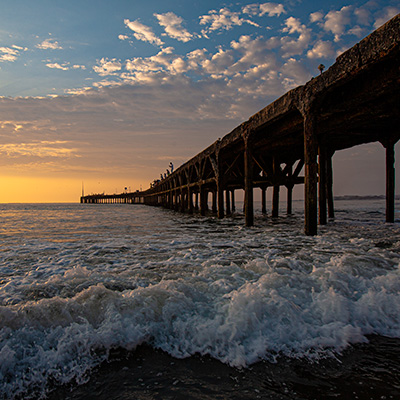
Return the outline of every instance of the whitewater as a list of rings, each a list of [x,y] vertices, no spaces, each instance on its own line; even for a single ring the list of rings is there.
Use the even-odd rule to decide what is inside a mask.
[[[316,237],[304,236],[303,229],[302,201],[294,202],[294,214],[273,220],[257,211],[254,228],[245,228],[242,213],[220,220],[213,216],[186,215],[169,210],[141,205],[39,204],[0,204],[0,398],[43,398],[58,385],[73,383],[78,385],[89,381],[92,371],[108,358],[115,348],[134,352],[142,344],[164,351],[178,360],[196,355],[208,356],[233,367],[246,368],[261,360],[278,364],[282,357],[313,362],[336,357],[355,343],[368,343],[369,334],[400,339],[400,223],[385,223],[384,200],[337,201],[336,220],[320,228]]]

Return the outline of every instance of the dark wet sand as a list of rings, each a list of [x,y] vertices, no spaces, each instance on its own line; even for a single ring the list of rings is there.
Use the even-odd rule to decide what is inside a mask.
[[[196,399],[351,399],[400,399],[400,339],[394,339],[374,336],[369,338],[371,343],[353,346],[336,359],[323,360],[317,363],[281,358],[278,363],[260,362],[241,370],[232,368],[209,357],[194,356],[183,360],[176,359],[163,352],[143,345],[131,353],[121,350],[114,351],[109,362],[105,363],[92,373],[90,381],[85,385],[58,388],[49,396],[49,400],[84,399],[112,400],[117,399],[141,400],[158,399],[168,400],[177,399],[187,400]]]

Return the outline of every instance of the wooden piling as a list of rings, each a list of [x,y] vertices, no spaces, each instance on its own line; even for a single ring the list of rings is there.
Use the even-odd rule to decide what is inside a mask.
[[[318,222],[317,217],[318,212],[317,201],[317,183],[318,179],[317,176],[318,166],[317,162],[318,146],[315,128],[315,114],[309,109],[304,116],[304,145],[305,177],[304,191],[305,225],[305,235],[316,235]]]
[[[245,194],[244,198],[245,220],[245,226],[249,227],[254,225],[254,215],[253,192],[253,161],[251,149],[250,144],[248,138],[245,138],[244,163],[244,184]]]
[[[394,164],[395,162],[394,141],[390,139],[382,143],[386,150],[386,222],[394,223],[395,218],[395,169]]]
[[[189,214],[193,214],[194,209],[193,204],[193,193],[191,188],[188,184],[187,188],[188,196],[188,212]]]
[[[279,198],[280,186],[278,185],[274,185],[273,190],[273,194],[271,217],[276,218],[279,216]]]
[[[174,198],[174,209],[175,211],[179,211],[179,194],[177,189],[175,189]]]
[[[267,214],[266,201],[266,194],[267,188],[265,187],[261,187],[262,203],[262,214],[266,215]]]
[[[195,193],[195,206],[194,206],[196,211],[200,210],[199,209],[199,193],[198,189]]]
[[[180,206],[181,212],[185,212],[186,210],[186,205],[188,204],[188,200],[186,199],[185,198],[185,192],[183,188],[181,190],[181,202]]]
[[[291,215],[292,213],[292,200],[293,190],[294,184],[290,182],[286,185],[287,191],[287,215]],[[289,165],[288,166],[288,179],[291,180],[292,180],[293,176],[293,163]]]
[[[218,178],[217,193],[217,199],[218,205],[217,203],[218,209],[218,218],[220,219],[224,218],[224,189],[221,181]]]
[[[280,186],[275,184],[273,187],[273,194],[272,209],[271,214],[273,218],[277,218],[279,215],[279,196]],[[280,166],[277,158],[275,157],[274,156],[273,163],[273,171],[276,178],[279,174],[280,170]]]
[[[206,215],[207,205],[207,192],[204,186],[205,185],[200,185],[200,213],[203,217],[204,216]]]
[[[334,152],[329,152],[327,159],[327,183],[326,181],[327,187],[327,192],[328,214],[328,218],[332,220],[335,218],[334,207],[333,183],[333,176],[332,159]]]
[[[228,188],[225,192],[225,196],[226,210],[226,214],[229,215],[231,214],[231,208],[230,195],[230,191]]]
[[[319,174],[318,195],[318,199],[319,205],[318,210],[319,214],[319,224],[323,225],[327,225],[327,154],[325,146],[321,143],[318,148],[318,170]]]
[[[294,185],[293,184],[289,184],[286,186],[287,190],[287,215],[291,215],[292,213],[292,209],[293,193],[293,189]]]
[[[211,191],[212,195],[212,211],[215,215],[216,212],[217,214],[218,208],[217,204],[218,200],[217,198],[218,192],[217,190],[213,190]]]

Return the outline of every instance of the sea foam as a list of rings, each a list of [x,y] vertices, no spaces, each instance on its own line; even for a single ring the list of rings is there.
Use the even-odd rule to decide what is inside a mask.
[[[78,225],[61,241],[53,241],[55,226],[39,239],[29,232],[24,243],[11,238],[2,247],[0,300],[0,392],[3,397],[44,395],[52,383],[86,382],[93,368],[108,358],[110,350],[120,347],[131,351],[143,342],[179,358],[197,354],[208,355],[232,366],[243,368],[261,359],[275,362],[283,356],[316,360],[338,354],[353,343],[365,342],[370,334],[400,337],[400,314],[399,227],[374,221],[360,232],[358,224],[339,223],[323,228],[317,237],[311,238],[301,235],[301,219],[292,219],[290,226],[268,226],[264,220],[258,220],[254,229],[244,230],[237,221],[200,220],[195,217],[180,216],[163,210],[143,208],[100,208],[101,223],[110,229],[91,230],[100,216],[94,212],[84,231]],[[382,247],[376,244],[389,230],[391,243]],[[76,206],[69,218],[78,220],[82,207]],[[49,206],[46,212],[57,214],[58,210]],[[139,220],[147,227],[139,233]],[[136,220],[131,226],[126,216]],[[160,228],[159,218],[163,221],[165,230]],[[122,236],[117,227],[125,227]]]

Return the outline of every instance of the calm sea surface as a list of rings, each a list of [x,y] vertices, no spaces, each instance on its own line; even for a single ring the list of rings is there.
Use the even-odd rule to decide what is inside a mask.
[[[189,216],[162,209],[139,205],[17,204],[0,205],[0,398],[42,398],[59,386],[71,384],[75,388],[101,373],[118,382],[115,374],[129,373],[130,391],[143,386],[144,373],[135,373],[131,364],[112,364],[110,360],[128,358],[138,367],[146,352],[155,365],[146,374],[161,382],[166,368],[175,372],[174,380],[164,382],[164,386],[178,387],[186,379],[182,361],[195,369],[196,363],[205,363],[206,371],[196,373],[216,377],[216,364],[228,371],[236,371],[239,376],[226,372],[233,386],[240,390],[240,379],[258,381],[249,371],[271,371],[271,385],[281,381],[279,392],[268,392],[266,386],[251,385],[253,398],[313,398],[312,393],[322,393],[329,388],[321,377],[310,382],[310,376],[331,367],[329,363],[353,363],[356,357],[360,365],[350,371],[355,380],[365,380],[363,368],[367,368],[372,380],[379,375],[382,382],[378,389],[371,382],[371,396],[358,398],[397,398],[400,394],[400,368],[389,361],[392,353],[400,360],[400,223],[388,224],[384,222],[384,201],[336,201],[336,221],[320,228],[317,237],[305,237],[303,232],[302,202],[295,202],[295,215],[274,220],[257,213],[254,227],[245,229],[243,215],[219,220],[214,217]],[[218,385],[206,387],[197,386],[198,395],[191,397],[189,388],[184,398],[224,398],[228,385],[225,381],[218,396]],[[302,382],[300,373],[295,391],[285,380],[292,376],[293,368],[310,370]],[[355,388],[347,395],[344,389],[330,387],[332,398],[357,398]],[[146,396],[141,392],[126,398],[164,398],[148,385]],[[309,385],[308,395],[296,395],[301,385]],[[210,397],[204,394],[212,388],[217,391]],[[104,398],[113,398],[112,393],[106,393]],[[104,373],[104,365],[112,365]]]

